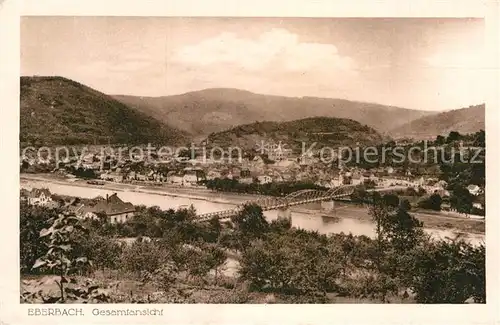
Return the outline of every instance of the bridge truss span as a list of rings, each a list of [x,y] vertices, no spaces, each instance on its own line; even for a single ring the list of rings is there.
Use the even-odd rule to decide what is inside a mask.
[[[199,216],[198,220],[203,221],[207,221],[214,217],[221,219],[227,219],[237,214],[242,211],[245,205],[255,204],[261,207],[263,211],[282,209],[294,206],[317,202],[339,199],[351,196],[356,186],[350,185],[334,187],[326,191],[322,190],[310,189],[301,190],[291,193],[284,197],[263,197],[258,199],[245,202],[232,209],[203,214]]]

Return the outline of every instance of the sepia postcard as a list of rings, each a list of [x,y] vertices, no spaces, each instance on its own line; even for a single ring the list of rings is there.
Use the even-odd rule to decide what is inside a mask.
[[[0,324],[77,323],[267,324],[282,323],[415,323],[492,324],[499,321],[495,306],[498,302],[497,262],[498,226],[495,219],[494,150],[486,153],[486,132],[489,146],[495,148],[495,127],[489,122],[498,108],[498,2],[444,1],[358,3],[322,2],[235,3],[190,1],[186,6],[171,2],[71,2],[47,1],[47,5],[6,0],[2,5],[2,41],[6,50],[2,70],[5,156],[4,161],[4,260],[9,269],[1,283]]]

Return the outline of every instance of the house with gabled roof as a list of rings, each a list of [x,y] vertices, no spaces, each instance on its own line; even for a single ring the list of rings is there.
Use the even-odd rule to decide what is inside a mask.
[[[33,205],[39,205],[44,206],[49,205],[49,203],[53,201],[51,192],[46,188],[39,189],[37,188],[33,188],[27,195],[27,200],[28,204]]]
[[[109,222],[114,223],[122,223],[127,221],[134,217],[136,213],[135,206],[129,202],[125,202],[120,199],[117,195],[117,193],[110,195],[106,195],[106,198],[97,198],[93,204],[85,205],[84,207],[78,208],[77,212],[84,218],[89,218],[96,219],[99,214],[104,215]]]

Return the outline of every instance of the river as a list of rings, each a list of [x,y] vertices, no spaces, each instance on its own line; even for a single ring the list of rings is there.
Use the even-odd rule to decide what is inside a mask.
[[[203,199],[198,195],[194,198],[175,196],[162,193],[158,191],[113,189],[108,189],[57,183],[49,181],[27,180],[22,178],[21,183],[22,188],[30,189],[34,187],[41,188],[48,188],[52,193],[56,194],[88,198],[110,195],[116,192],[121,199],[135,205],[158,206],[162,209],[166,210],[171,208],[175,209],[180,207],[193,205],[198,213],[206,213],[229,209],[244,201],[237,201],[234,197],[224,200],[224,196],[220,199],[221,195],[215,202],[210,198]],[[365,235],[373,238],[375,234],[374,224],[368,220],[361,220],[354,218],[340,218],[339,220],[331,221],[327,218],[323,218],[316,213],[306,213],[302,211],[292,210],[292,225],[295,227],[310,230],[317,231],[321,233],[351,233],[354,235]],[[425,229],[432,237],[438,239],[453,238],[457,235],[452,229],[448,230],[436,229]],[[485,241],[484,235],[480,234],[462,234],[463,239],[475,245],[479,245]],[[266,211],[264,214],[269,221],[277,219],[277,211]]]

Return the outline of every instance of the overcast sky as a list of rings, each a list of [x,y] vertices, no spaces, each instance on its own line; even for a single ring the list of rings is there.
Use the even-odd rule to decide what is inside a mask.
[[[162,96],[215,87],[244,89],[258,93],[291,96],[313,96],[350,99],[427,110],[448,110],[483,103],[485,94],[481,87],[484,42],[484,21],[477,19],[402,19],[249,18],[49,17],[23,17],[21,24],[21,75],[58,75],[73,79],[106,93],[146,96]]]

